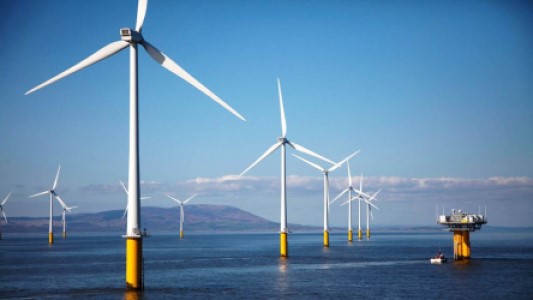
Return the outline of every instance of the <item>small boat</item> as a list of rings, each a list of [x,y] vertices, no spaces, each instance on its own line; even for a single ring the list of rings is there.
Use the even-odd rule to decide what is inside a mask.
[[[439,250],[436,256],[430,259],[431,264],[439,264],[446,263],[447,261],[447,257],[446,259],[440,250]]]
[[[431,264],[440,264],[445,263],[447,262],[447,258],[442,257],[438,257],[436,258],[431,258],[430,260]]]

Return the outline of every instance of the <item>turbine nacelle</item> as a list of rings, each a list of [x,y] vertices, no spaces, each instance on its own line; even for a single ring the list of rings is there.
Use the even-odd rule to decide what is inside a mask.
[[[143,39],[142,35],[138,32],[132,29],[128,28],[123,28],[121,29],[120,30],[121,40],[132,43],[132,42],[137,43],[139,43],[143,41]]]
[[[288,141],[285,137],[279,137],[278,140],[280,143],[286,144]]]

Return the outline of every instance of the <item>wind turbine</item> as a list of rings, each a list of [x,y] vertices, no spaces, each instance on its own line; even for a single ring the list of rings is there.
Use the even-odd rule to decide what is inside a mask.
[[[129,195],[128,191],[126,187],[123,182],[119,180],[120,183],[124,190],[127,195]],[[128,211],[128,202],[125,208],[124,213],[122,217],[123,220],[126,216]],[[153,197],[140,197],[140,200],[150,199]]]
[[[195,196],[196,198],[196,194],[187,199],[182,202],[179,200],[169,195],[166,196],[179,204],[180,210],[180,238],[182,239],[184,236],[183,230],[184,216],[184,205],[194,198]]]
[[[300,152],[316,157],[320,159],[334,164],[334,162],[313,152],[302,146],[290,141],[286,137],[287,129],[285,113],[283,104],[281,86],[279,78],[277,78],[279,99],[280,108],[281,122],[282,136],[278,138],[278,141],[263,153],[258,159],[242,172],[239,176],[242,176],[264,159],[276,150],[281,147],[281,202],[280,225],[280,253],[281,257],[288,257],[288,252],[287,234],[288,232],[287,226],[286,181],[286,145],[288,145]]]
[[[49,194],[50,203],[49,224],[49,244],[53,244],[54,240],[53,235],[53,198],[58,196],[56,192],[55,191],[56,188],[58,183],[58,179],[60,171],[61,166],[59,165],[53,185],[51,189],[50,190],[31,195],[30,198],[39,196]]]
[[[0,206],[0,210],[4,218],[6,225],[7,223],[7,218],[5,212],[4,206],[8,199],[11,195],[12,194],[11,191],[1,203]],[[2,238],[2,234],[0,229],[0,241]],[[1,230],[1,225],[0,227]],[[1,224],[1,220],[0,223]]]
[[[347,192],[348,192],[348,200],[352,199],[352,191],[356,193],[356,189],[353,187],[350,167],[349,160],[347,161],[348,183],[348,187],[342,191],[339,195],[334,198],[331,202],[332,203],[334,202]],[[353,242],[353,235],[352,214],[352,201],[348,201],[348,240],[349,242]]]
[[[361,174],[360,181],[360,185],[359,190],[353,187],[350,170],[349,171],[349,186],[342,191],[339,195],[332,200],[332,204],[334,202],[347,192],[348,192],[350,197],[348,200],[341,204],[341,206],[347,204],[351,205],[351,204],[356,198],[358,201],[358,239],[360,240],[362,239],[361,218],[361,200],[373,206],[378,210],[380,209],[369,202],[366,198],[372,199],[376,197],[379,191],[371,196],[363,192],[363,188],[362,183],[363,177]],[[359,195],[352,198],[351,196],[351,192],[357,193]]]
[[[329,208],[330,204],[329,199],[329,173],[335,170],[343,165],[347,161],[357,154],[359,150],[349,156],[338,163],[334,164],[333,166],[328,169],[324,168],[297,155],[294,154],[292,155],[318,170],[322,172],[324,176],[323,178],[324,186],[324,202],[323,200],[324,212],[323,211],[324,216],[323,220],[324,230],[323,235],[324,247],[329,247]]]
[[[60,204],[62,208],[62,218],[61,222],[63,227],[63,237],[65,240],[66,236],[66,211],[68,211],[70,213],[72,209],[79,207],[77,206],[68,207],[62,199],[58,196],[54,197],[57,199]]]
[[[370,218],[371,216],[373,220],[372,210],[371,212],[372,207],[374,207],[379,210],[379,208],[371,203],[374,199],[375,200],[377,199],[375,198],[377,195],[381,190],[377,190],[379,191],[375,193],[372,198],[368,199],[368,201],[366,201],[367,206],[366,215],[366,222],[367,220],[366,229],[366,237],[369,238],[370,238]]]
[[[138,0],[137,18],[135,29],[129,28],[120,29],[121,40],[110,43],[77,64],[52,78],[26,92],[26,95],[85,68],[99,61],[109,57],[128,47],[130,48],[130,129],[129,156],[128,199],[128,205],[130,212],[127,219],[126,242],[126,287],[132,289],[142,289],[142,234],[140,228],[140,201],[139,196],[140,184],[139,179],[138,108],[138,71],[137,66],[138,58],[137,47],[140,43],[152,58],[160,65],[192,85],[240,119],[245,120],[242,116],[178,65],[171,59],[145,40],[142,34],[142,29],[147,7],[148,0]]]

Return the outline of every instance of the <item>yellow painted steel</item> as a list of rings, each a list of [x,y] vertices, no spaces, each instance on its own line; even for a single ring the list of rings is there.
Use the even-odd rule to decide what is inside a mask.
[[[53,232],[49,232],[49,244],[53,244],[54,242]]]
[[[66,237],[66,232],[63,232],[62,236],[64,240]]]
[[[463,259],[470,259],[470,248],[469,231],[464,231],[462,235],[462,255]]]
[[[324,236],[323,234],[324,243],[324,247],[329,247],[329,231],[325,230],[324,231]]]
[[[283,257],[288,257],[288,246],[287,233],[285,232],[281,232],[280,235],[280,256]]]
[[[370,238],[370,229],[367,228],[366,231],[366,237],[369,238]]]
[[[361,240],[362,238],[362,230],[360,229],[358,229],[358,239]]]
[[[142,289],[142,279],[141,281],[142,273],[142,237],[126,237],[126,284],[127,288],[132,289]]]
[[[469,237],[470,232],[468,231],[454,231],[454,236],[453,240],[454,244],[454,259],[459,260],[466,259],[470,259],[471,255],[471,249]]]
[[[184,235],[184,233],[181,229],[180,234],[180,238],[183,239]]]
[[[349,230],[348,231],[348,241],[351,242],[353,241],[353,230],[351,229]]]

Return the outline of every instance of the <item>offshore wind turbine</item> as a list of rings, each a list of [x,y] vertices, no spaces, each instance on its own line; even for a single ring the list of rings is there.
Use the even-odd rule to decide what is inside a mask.
[[[279,148],[281,148],[281,196],[280,229],[280,257],[288,257],[288,246],[287,235],[288,231],[287,226],[287,219],[286,188],[286,145],[290,146],[294,149],[298,151],[331,163],[334,164],[334,162],[317,154],[310,150],[302,146],[290,141],[286,138],[287,130],[286,120],[282,97],[281,85],[279,78],[277,80],[280,110],[282,135],[279,137],[277,142],[268,149],[254,162],[238,176],[242,176],[264,159]]]
[[[362,183],[363,178],[361,174],[359,190],[353,187],[351,179],[351,175],[349,172],[349,186],[344,190],[336,197],[332,200],[332,204],[334,202],[347,192],[349,193],[350,197],[348,200],[341,204],[341,206],[347,204],[351,205],[352,202],[357,199],[358,201],[358,239],[360,240],[362,239],[361,218],[361,200],[373,206],[379,210],[378,208],[371,203],[366,198],[370,199],[374,199],[380,191],[371,196],[363,192],[363,188]],[[351,196],[351,192],[357,193],[358,195],[352,198]]]
[[[4,206],[7,201],[11,195],[12,194],[10,191],[6,197],[0,204],[0,210],[4,218],[6,225],[7,223],[7,217],[5,213],[5,209]],[[0,241],[2,238],[2,234],[0,229]],[[1,225],[1,221],[0,219],[0,223]],[[1,230],[1,226],[0,224],[0,228]]]
[[[343,165],[347,161],[357,154],[359,150],[349,156],[338,163],[334,164],[333,166],[328,169],[324,168],[319,165],[309,161],[295,154],[292,155],[323,173],[324,190],[323,209],[323,223],[323,237],[324,247],[329,247],[329,208],[330,204],[329,191],[329,173],[332,172]]]
[[[166,196],[176,202],[177,202],[180,208],[180,238],[182,239],[184,236],[183,230],[184,216],[184,205],[194,198],[195,196],[196,198],[196,194],[194,195],[183,201],[183,202],[169,195]]]
[[[53,185],[51,189],[49,190],[34,194],[29,196],[30,198],[39,196],[49,194],[49,200],[50,198],[49,204],[50,208],[49,217],[49,244],[53,244],[54,240],[53,233],[53,198],[57,196],[59,196],[58,195],[55,190],[57,186],[61,166],[59,165]]]
[[[366,237],[369,238],[370,238],[370,218],[371,216],[373,220],[373,216],[371,211],[372,207],[374,207],[379,210],[379,208],[371,203],[373,200],[377,200],[376,199],[377,194],[382,190],[378,190],[374,195],[374,196],[366,201],[366,222],[367,220],[366,227]]]
[[[356,192],[357,191],[353,186],[349,160],[347,162],[348,183],[348,187],[342,191],[339,195],[334,198],[331,202],[332,203],[334,202],[347,192],[348,192],[348,200],[352,199],[352,192]],[[353,229],[352,220],[353,216],[352,211],[352,201],[348,201],[348,240],[349,242],[353,242]]]
[[[130,47],[130,74],[129,78],[130,88],[129,160],[128,195],[128,205],[130,212],[127,219],[126,240],[126,286],[130,289],[142,289],[142,233],[140,229],[140,202],[139,195],[140,185],[139,178],[138,109],[138,54],[137,49],[139,44],[143,46],[150,56],[160,65],[189,83],[243,121],[246,120],[242,116],[167,56],[145,40],[142,34],[142,29],[147,9],[147,0],[138,0],[138,6],[136,24],[135,28],[124,28],[120,29],[121,40],[110,43],[72,67],[26,92],[26,95],[33,92],[113,55],[126,48]]]
[[[62,218],[61,222],[63,227],[63,237],[65,240],[66,236],[66,211],[68,211],[70,213],[72,209],[79,207],[77,206],[68,207],[62,199],[58,196],[54,197],[57,199],[60,204],[62,208]]]

